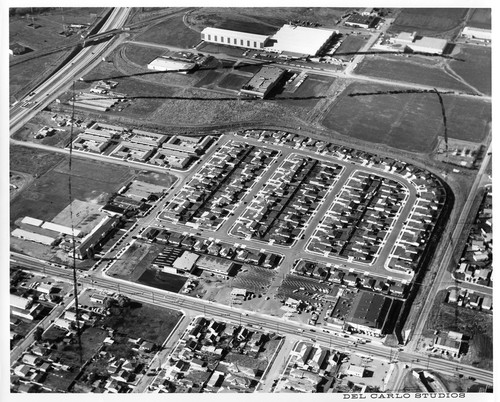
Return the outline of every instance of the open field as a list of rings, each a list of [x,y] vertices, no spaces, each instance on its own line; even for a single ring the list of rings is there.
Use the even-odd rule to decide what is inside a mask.
[[[351,93],[366,92],[389,91],[391,87],[355,83],[350,85],[338,99],[334,102],[322,123],[325,127],[333,129],[344,135],[371,142],[386,144],[395,148],[417,152],[430,152],[437,144],[437,135],[443,135],[443,120],[439,100],[435,94],[388,94],[352,97],[346,96]],[[453,138],[476,142],[482,142],[488,132],[491,119],[491,107],[489,103],[478,100],[461,98],[448,95],[443,96],[447,119],[448,135]]]
[[[471,92],[470,88],[451,76],[438,67],[429,67],[422,65],[415,57],[406,58],[395,56],[366,56],[362,62],[356,68],[356,73],[390,80],[401,81],[450,89]]]
[[[147,69],[147,64],[158,57],[169,52],[165,49],[155,47],[136,45],[132,43],[128,43],[125,47],[126,56],[131,62],[139,65]]]
[[[247,83],[250,79],[250,77],[240,75],[236,74],[227,74],[218,84],[219,87],[227,89],[239,91],[243,85]]]
[[[254,17],[248,16],[234,8],[222,8],[212,11],[206,10],[195,11],[189,15],[188,20],[190,25],[201,31],[204,27],[211,27],[246,32],[255,34],[268,35],[274,34],[278,26],[282,25],[282,19],[270,17],[262,17],[255,19]]]
[[[279,100],[281,104],[299,107],[303,107],[307,109],[312,109],[322,97],[326,95],[326,92],[336,79],[334,78],[311,74],[308,74],[307,78],[294,93],[290,93],[285,91],[274,97]]]
[[[478,9],[475,9],[472,15],[466,24],[469,26],[485,29],[491,29],[491,8],[482,8]]]
[[[344,36],[342,43],[335,53],[334,57],[344,60],[349,60],[354,57],[356,52],[360,50],[363,45],[367,42],[366,36],[350,35],[348,36]]]
[[[181,16],[176,16],[158,23],[135,37],[134,40],[147,42],[158,43],[164,45],[169,45],[181,48],[191,48],[200,42],[201,38],[199,33],[189,28],[185,25]]]
[[[111,327],[120,333],[124,333],[129,337],[134,339],[141,338],[152,342],[160,346],[175,326],[182,314],[178,311],[141,303],[140,307],[134,306],[125,309],[118,315],[113,315],[105,317],[101,322],[105,325]]]
[[[194,87],[201,87],[212,88],[215,86],[215,82],[217,82],[223,74],[222,72],[215,71],[211,70],[213,71],[208,71],[208,73],[195,84]]]
[[[10,170],[33,175],[35,178],[42,175],[57,164],[61,162],[66,156],[56,153],[29,148],[17,145],[10,145]]]
[[[455,54],[455,57],[467,60],[464,62],[450,60],[449,64],[450,68],[467,82],[481,92],[487,95],[491,95],[492,91],[491,58],[491,47],[484,47],[461,45],[458,48],[458,53]]]
[[[402,31],[411,32],[416,31],[420,35],[447,38],[451,39],[458,31],[461,23],[464,19],[468,9],[454,8],[407,8],[402,10],[390,28],[388,32],[397,33]]]
[[[42,73],[55,67],[66,55],[69,50],[58,51],[45,56],[36,57],[30,60],[19,62],[30,55],[31,51],[46,50],[73,43],[78,35],[75,31],[69,38],[58,34],[63,30],[63,24],[79,23],[83,24],[92,23],[96,20],[98,14],[102,12],[104,8],[45,8],[39,11],[32,12],[33,8],[13,8],[9,11],[17,10],[18,14],[9,17],[9,44],[18,43],[31,50],[25,55],[10,56],[9,62],[16,64],[10,70],[9,78],[10,102],[16,101],[15,94],[22,95],[23,89],[35,78],[39,77]],[[34,23],[37,27],[36,30],[27,25]]]
[[[177,98],[171,99],[165,99],[161,107],[154,111],[148,118],[152,121],[165,124],[173,124],[200,125],[249,121],[264,121],[293,123],[293,117],[303,117],[310,111],[296,106],[284,107],[278,101],[248,100],[241,100],[227,94],[211,93],[200,90],[188,88],[179,93]]]
[[[17,197],[17,202],[12,205],[10,215],[11,223],[20,217],[29,216],[44,220],[51,220],[69,204],[68,185],[69,174],[68,169],[68,161],[64,161],[59,166],[41,177]],[[118,167],[100,162],[90,161],[74,158],[72,165],[72,197],[78,199],[98,203],[104,203],[109,195],[117,190],[132,177],[129,169],[124,167]]]
[[[305,21],[316,22],[326,27],[333,27],[338,20],[345,12],[346,8],[335,8],[335,9],[324,7],[304,8],[294,7],[279,8],[273,7],[240,7],[228,8],[221,7],[217,8],[202,8],[190,14],[187,19],[188,23],[197,30],[200,31],[207,26],[213,26],[225,29],[233,29],[267,35],[275,32],[284,24],[291,20],[298,19]]]

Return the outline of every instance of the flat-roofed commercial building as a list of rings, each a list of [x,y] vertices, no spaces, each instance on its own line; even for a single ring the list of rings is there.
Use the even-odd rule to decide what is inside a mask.
[[[87,258],[93,256],[95,247],[99,245],[102,240],[108,235],[111,230],[115,228],[118,225],[119,219],[117,218],[105,216],[101,221],[89,234],[82,239],[81,244],[77,246],[76,253],[77,257],[81,259]]]
[[[470,38],[478,39],[482,40],[491,41],[492,36],[491,35],[491,29],[485,29],[466,26],[462,31],[461,35]]]
[[[275,67],[268,66],[264,66],[250,81],[241,88],[241,92],[247,94],[255,96],[262,98],[265,98],[281,79],[285,73],[285,70]]]
[[[201,33],[201,39],[206,42],[226,45],[229,46],[240,47],[252,49],[263,49],[266,45],[270,36],[229,30],[217,28],[207,27]]]
[[[152,61],[147,65],[148,69],[165,72],[168,71],[181,73],[186,74],[191,71],[196,67],[196,63],[191,63],[172,59],[163,57],[158,57]]]
[[[271,37],[272,45],[266,47],[266,50],[273,52],[299,56],[317,56],[328,44],[337,31],[329,29],[313,28],[285,24],[278,32]]]
[[[51,246],[56,242],[57,238],[52,237],[45,235],[18,228],[12,231],[11,235],[18,238],[39,243],[46,245]]]
[[[357,294],[353,302],[352,307],[346,318],[346,325],[360,332],[375,336],[381,336],[383,327],[391,304],[391,299],[387,297],[374,293],[364,291]]]
[[[410,49],[414,52],[418,52],[436,54],[442,54],[447,46],[447,41],[443,39],[427,37],[419,37],[416,32],[409,33],[407,32],[400,32],[393,40],[395,44],[399,44],[405,46]]]
[[[415,52],[419,52],[435,54],[442,54],[447,46],[447,41],[444,39],[425,37],[416,39],[413,43],[407,45]]]

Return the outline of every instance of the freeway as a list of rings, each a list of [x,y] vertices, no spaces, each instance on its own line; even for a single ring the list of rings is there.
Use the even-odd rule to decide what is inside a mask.
[[[25,122],[29,120],[50,103],[55,100],[59,93],[67,89],[77,76],[81,76],[95,67],[100,61],[104,51],[110,52],[109,44],[105,42],[87,48],[83,48],[72,60],[38,87],[30,94],[10,109],[10,131],[11,135],[21,128]],[[99,32],[103,32],[123,26],[130,12],[130,8],[115,8],[108,19],[103,25]],[[23,109],[21,105],[28,100],[32,102],[32,106]]]
[[[415,367],[423,367],[452,375],[459,373],[465,376],[474,377],[479,381],[489,385],[493,384],[492,372],[451,361],[430,357],[423,360],[420,354],[412,352],[395,351],[394,348],[386,346],[378,342],[360,343],[361,338],[351,335],[342,334],[329,330],[321,331],[312,326],[291,321],[281,318],[244,310],[184,295],[156,289],[143,285],[118,279],[101,276],[99,273],[79,273],[79,285],[124,294],[139,301],[151,303],[159,306],[196,311],[209,318],[220,319],[286,335],[297,335],[326,346],[350,353],[354,353],[393,362],[399,361],[411,363]],[[72,281],[72,269],[62,268],[34,258],[12,253],[12,262],[38,272]]]

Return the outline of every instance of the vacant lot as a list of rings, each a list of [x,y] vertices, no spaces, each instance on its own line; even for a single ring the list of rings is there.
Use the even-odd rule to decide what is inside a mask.
[[[466,60],[465,62],[457,61],[450,61],[449,65],[453,71],[463,78],[468,83],[474,87],[479,91],[487,95],[491,95],[492,90],[491,47],[484,47],[460,45],[459,52],[455,54],[455,57]]]
[[[229,56],[238,57],[242,57],[246,50],[246,49],[242,48],[238,48],[229,46],[210,43],[205,42],[196,48],[201,52],[214,53],[221,53]]]
[[[122,314],[105,317],[102,322],[105,326],[110,326],[118,332],[125,334],[129,337],[134,339],[141,338],[152,342],[159,346],[163,343],[182,315],[179,311],[163,308],[148,304],[142,304],[138,308],[134,302],[131,307],[122,310]]]
[[[39,150],[17,145],[10,145],[10,170],[26,173],[37,177],[42,175],[57,164],[61,162],[65,157],[64,155],[52,152]]]
[[[251,63],[241,62],[235,66],[234,69],[237,70],[254,74],[258,72],[262,67],[264,65],[269,63],[264,62],[253,64],[255,63]]]
[[[403,31],[411,32],[416,31],[420,35],[427,35],[435,37],[452,38],[457,33],[460,28],[460,24],[464,19],[468,9],[452,8],[421,8],[415,9],[409,8],[403,9],[394,22],[389,31],[395,33]]]
[[[260,122],[267,121],[275,123],[279,122],[293,124],[295,117],[304,118],[310,109],[302,108],[286,107],[275,101],[264,101],[259,99],[251,100],[241,100],[227,94],[212,93],[192,88],[181,91],[175,98],[164,100],[162,106],[152,113],[148,118],[152,121],[165,124],[174,124],[199,125],[232,123],[250,121],[256,121]]]
[[[200,33],[189,28],[185,25],[181,16],[175,16],[159,23],[134,38],[135,40],[140,41],[156,43],[164,45],[169,45],[182,48],[192,48],[201,41]]]
[[[136,176],[136,180],[142,181],[151,184],[162,186],[168,189],[172,184],[178,180],[177,177],[170,174],[166,172],[162,173],[150,172],[145,171],[140,174]]]
[[[276,28],[282,24],[282,20],[278,18],[269,18],[263,17],[256,19],[253,17],[244,15],[244,13],[240,13],[237,9],[231,8],[221,8],[214,12],[204,10],[191,13],[188,18],[189,24],[196,27],[197,30],[201,30],[206,27],[212,27],[264,35],[270,35],[276,32]]]
[[[385,144],[393,147],[416,152],[431,152],[437,143],[437,135],[443,135],[444,130],[442,113],[438,98],[435,94],[389,94],[349,97],[349,93],[388,91],[394,88],[383,86],[360,84],[352,84],[344,92],[332,105],[322,124],[328,128],[334,129],[344,135],[371,142]],[[443,94],[443,101],[447,117],[448,135],[453,138],[477,142],[481,142],[488,131],[491,118],[491,108],[489,103],[473,99],[467,99]]]
[[[308,74],[307,78],[294,93],[286,92],[286,91],[276,96],[276,99],[280,100],[280,103],[291,106],[301,107],[309,109],[314,107],[319,100],[326,96],[326,92],[335,80],[335,78],[316,75]]]
[[[411,57],[407,59],[395,56],[366,56],[356,69],[356,73],[385,79],[432,86],[434,87],[471,92],[470,88],[445,72],[439,67],[429,67],[424,65],[416,58]]]
[[[236,74],[227,74],[218,84],[219,87],[232,90],[240,90],[243,85],[247,83],[250,79],[250,77],[240,75]]]
[[[220,80],[219,79],[223,74],[222,72],[212,71],[208,71],[203,78],[194,85],[194,87],[203,87],[210,88],[214,87],[216,81]]]
[[[345,11],[346,9],[321,7],[308,8],[290,7],[283,8],[267,7],[241,7],[221,8],[203,8],[192,13],[188,16],[187,20],[190,25],[194,26],[196,30],[200,31],[207,26],[214,26],[227,29],[239,29],[243,31],[261,34],[271,34],[275,32],[284,24],[291,20],[298,19],[305,21],[316,22],[326,27],[333,27],[335,23]]]
[[[480,9],[475,9],[472,15],[467,23],[468,26],[485,29],[491,29],[491,8],[482,8]]]
[[[58,167],[45,174],[37,180],[28,188],[18,196],[15,203],[11,207],[11,223],[21,216],[30,216],[44,220],[51,220],[70,203],[68,179],[69,181],[68,161],[64,161]],[[71,185],[72,189],[72,198],[97,203],[104,203],[109,195],[116,191],[133,176],[128,168],[94,161],[90,161],[74,158],[72,165]]]
[[[151,46],[145,46],[137,45],[130,43],[125,46],[125,54],[128,60],[145,68],[147,68],[147,64],[158,57],[168,52],[169,50]]]
[[[339,58],[343,60],[348,60],[354,56],[356,52],[358,52],[361,48],[367,41],[366,36],[351,35],[349,36],[345,36],[342,43],[335,53],[335,57]]]

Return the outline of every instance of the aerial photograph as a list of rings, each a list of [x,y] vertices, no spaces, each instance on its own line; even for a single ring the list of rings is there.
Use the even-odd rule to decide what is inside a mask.
[[[181,7],[61,7],[4,7],[8,15],[8,89],[4,95],[8,116],[9,202],[5,281],[10,280],[10,362],[4,364],[5,392],[11,399],[26,393],[121,394],[256,393],[278,398],[315,393],[328,394],[335,401],[357,399],[425,399],[493,401],[492,97],[492,8],[445,8],[309,7],[305,1],[302,7]]]

